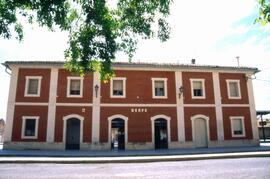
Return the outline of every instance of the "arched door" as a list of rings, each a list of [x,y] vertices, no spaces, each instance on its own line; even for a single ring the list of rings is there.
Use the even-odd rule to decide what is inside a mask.
[[[194,120],[194,134],[193,132],[194,136],[194,142],[196,147],[206,147],[208,146],[208,142],[207,127],[206,120],[202,119],[203,118],[199,118]]]
[[[76,118],[71,118],[67,120],[66,127],[66,149],[69,150],[79,150],[80,148],[80,120]]]
[[[112,149],[123,150],[125,149],[125,122],[124,120],[120,118],[116,118],[111,121],[111,147]]]
[[[166,120],[162,118],[158,118],[160,119],[156,119],[154,123],[155,127],[154,125],[155,142],[155,149],[167,149],[168,147],[168,137],[167,124],[167,120]]]

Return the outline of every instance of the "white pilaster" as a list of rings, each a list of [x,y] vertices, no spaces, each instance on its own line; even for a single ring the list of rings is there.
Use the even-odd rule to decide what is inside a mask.
[[[218,140],[221,141],[225,140],[224,139],[224,133],[223,120],[223,116],[221,102],[220,81],[219,83],[219,73],[217,72],[213,72],[213,85],[214,89],[215,107],[216,114],[217,130]]]
[[[6,123],[4,137],[4,142],[10,142],[12,138],[12,134],[13,122],[15,106],[15,102],[17,87],[18,75],[18,71],[19,71],[18,67],[14,66],[10,68],[12,69],[12,70],[11,79],[10,77],[9,95],[7,107],[6,119]]]
[[[250,106],[250,113],[252,128],[253,139],[259,140],[258,128],[257,124],[257,120],[255,104],[253,89],[252,81],[251,79],[251,75],[249,75],[247,81],[248,95]]]
[[[176,71],[175,74],[175,79],[176,93],[177,111],[177,119],[178,137],[178,141],[180,142],[184,142],[185,140],[185,130],[184,115],[183,98],[183,94],[182,94],[179,99],[179,89],[182,85],[182,72],[180,71]]]
[[[97,72],[96,71],[93,75],[93,99],[92,116],[92,142],[94,143],[98,143],[99,141],[100,135],[99,137],[100,129],[100,95],[101,87],[100,74]],[[95,87],[97,85],[99,87],[97,92],[96,94]]]
[[[49,100],[48,109],[48,115],[47,128],[47,132],[46,141],[49,142],[54,142],[55,123],[56,106],[57,90],[58,74],[58,70],[57,68],[53,68],[51,69],[50,86]]]

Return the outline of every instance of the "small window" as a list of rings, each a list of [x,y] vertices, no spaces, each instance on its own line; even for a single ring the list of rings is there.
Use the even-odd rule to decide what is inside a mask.
[[[244,118],[240,116],[241,117],[230,117],[231,123],[232,137],[243,137],[245,136],[244,123]]]
[[[153,98],[167,98],[167,78],[152,78],[152,88]]]
[[[40,95],[40,89],[41,81],[42,77],[40,76],[26,76],[25,94],[25,96],[30,97],[39,97]]]
[[[22,128],[22,138],[25,139],[37,139],[38,133],[38,121],[39,117],[37,116],[25,116],[23,117]]]
[[[191,88],[192,98],[205,98],[205,92],[204,83],[204,79],[190,79],[191,83]]]
[[[241,97],[240,88],[240,84],[239,80],[227,80],[227,84],[228,96],[229,99],[240,99]]]
[[[112,78],[111,81],[111,97],[114,98],[125,98],[126,94],[125,95],[126,82],[126,78],[116,77],[117,78]]]
[[[83,82],[83,78],[81,77],[68,77],[68,84],[67,93],[67,97],[82,97]]]

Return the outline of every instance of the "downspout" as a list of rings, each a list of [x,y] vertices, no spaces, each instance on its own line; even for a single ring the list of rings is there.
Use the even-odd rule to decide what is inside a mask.
[[[2,65],[6,67],[5,72],[10,75],[11,75],[11,72],[12,71],[11,68],[9,67],[9,65],[7,65],[8,64],[2,63]],[[10,70],[8,71],[8,70]],[[10,72],[9,71],[10,71]]]

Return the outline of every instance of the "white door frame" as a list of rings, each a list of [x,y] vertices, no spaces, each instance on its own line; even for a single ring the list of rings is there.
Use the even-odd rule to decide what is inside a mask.
[[[67,121],[68,119],[75,118],[80,120],[80,143],[84,142],[83,141],[83,125],[84,117],[77,114],[69,114],[71,115],[64,116],[63,119],[64,123],[63,126],[63,142],[65,147],[66,143],[66,135]]]
[[[171,117],[161,114],[161,115],[152,116],[151,118],[152,134],[152,143],[154,146],[155,142],[155,120],[161,118],[166,120],[167,122],[167,131],[168,139],[167,137],[168,141],[168,147],[171,141],[171,130],[170,123]]]
[[[111,124],[112,120],[118,118],[123,119],[125,124],[124,123],[125,134],[124,132],[125,140],[125,145],[127,144],[128,140],[128,117],[125,116],[120,114],[115,114],[117,115],[113,115],[109,117],[108,118],[108,142],[110,146],[111,142]]]
[[[209,143],[210,139],[209,124],[209,117],[201,114],[196,115],[192,116],[191,115],[192,129],[192,139],[194,143],[195,139],[195,120],[197,119],[201,119],[205,120],[206,124],[207,136],[207,146]]]

